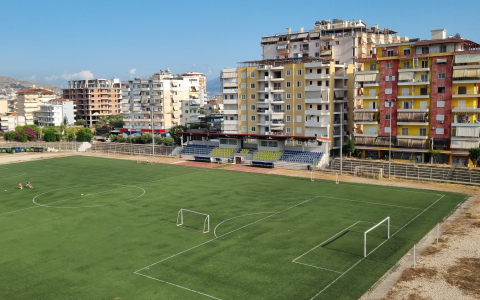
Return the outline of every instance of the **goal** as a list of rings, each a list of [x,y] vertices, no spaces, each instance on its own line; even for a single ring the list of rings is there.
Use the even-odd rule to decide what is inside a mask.
[[[387,239],[391,238],[390,237],[390,217],[387,217],[387,218],[383,220],[377,224],[366,231],[364,233],[364,257],[367,257],[367,234],[379,226],[380,226],[384,223],[387,222]]]
[[[137,163],[142,163],[145,155],[145,152],[143,151],[138,150],[137,155],[136,153],[137,159]]]
[[[379,180],[383,178],[383,168],[381,168],[370,166],[356,166],[354,172],[354,176],[357,177],[364,177],[368,178],[379,179]]]
[[[315,181],[314,169],[312,167],[311,174],[311,180],[312,182]],[[338,184],[339,184],[338,172],[336,172],[335,175],[335,183]]]
[[[186,212],[188,216],[190,213],[195,214],[199,216],[202,216],[200,220],[203,220],[203,233],[208,233],[210,229],[210,216],[207,214],[181,208],[177,215],[177,226],[183,226],[184,224],[184,215]],[[189,223],[187,219],[187,224],[191,224]],[[199,219],[197,218],[191,218],[194,219]],[[199,222],[195,222],[193,223],[197,223]]]

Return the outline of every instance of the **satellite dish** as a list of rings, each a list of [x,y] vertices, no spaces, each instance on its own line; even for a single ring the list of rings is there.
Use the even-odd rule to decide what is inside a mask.
[[[460,38],[462,36],[458,33],[456,33],[454,37],[456,38]]]

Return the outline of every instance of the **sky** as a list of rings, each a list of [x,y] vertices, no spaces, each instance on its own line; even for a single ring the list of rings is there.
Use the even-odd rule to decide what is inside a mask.
[[[344,20],[361,20],[371,27],[378,23],[380,28],[390,28],[409,38],[430,39],[430,29],[447,29],[450,36],[459,33],[463,37],[480,43],[480,27],[477,23],[480,4],[478,0],[447,1],[441,0],[425,0],[412,2],[374,1],[284,1],[252,0],[234,1],[176,1],[154,0],[133,1],[117,0],[90,0],[76,1],[54,0],[19,0],[3,2],[1,6],[0,29],[0,75],[31,81],[66,86],[68,80],[117,77],[123,80],[150,76],[154,73],[168,68],[175,74],[190,71],[204,72],[209,80],[219,77],[220,69],[227,67],[235,67],[241,61],[261,59],[260,37],[284,32],[288,26],[294,31],[312,29],[316,20],[340,18]]]

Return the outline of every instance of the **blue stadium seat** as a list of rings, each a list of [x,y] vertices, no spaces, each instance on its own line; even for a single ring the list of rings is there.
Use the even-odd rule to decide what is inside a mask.
[[[311,164],[322,157],[324,153],[320,152],[301,151],[293,150],[285,150],[279,159],[280,161],[293,162],[298,163]]]

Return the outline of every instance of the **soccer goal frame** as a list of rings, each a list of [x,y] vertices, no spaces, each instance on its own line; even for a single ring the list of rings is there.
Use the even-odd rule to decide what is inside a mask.
[[[383,178],[383,168],[381,168],[370,166],[356,166],[354,170],[354,177],[370,177],[374,178],[378,177],[379,180]],[[366,175],[368,176],[363,176]]]
[[[204,215],[205,217],[203,229],[203,233],[208,233],[210,230],[210,216],[207,214],[202,213],[182,208],[183,209],[180,209],[177,215],[177,221],[176,225],[178,226],[182,226],[184,222],[183,215],[183,213],[184,211],[193,213],[201,215]]]
[[[387,230],[388,234],[387,235],[387,239],[391,238],[390,237],[390,217],[388,217],[386,218],[377,224],[366,231],[364,233],[364,257],[367,257],[367,233],[371,231],[381,225],[385,222],[387,222]]]
[[[312,167],[311,174],[311,180],[312,182],[315,181],[314,170]],[[338,173],[337,171],[335,174],[335,183],[338,184],[339,184],[339,180]]]
[[[143,157],[145,156],[145,152],[143,151],[138,151],[137,158],[137,163],[142,163]]]

